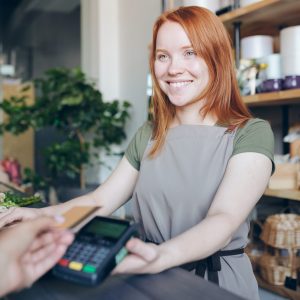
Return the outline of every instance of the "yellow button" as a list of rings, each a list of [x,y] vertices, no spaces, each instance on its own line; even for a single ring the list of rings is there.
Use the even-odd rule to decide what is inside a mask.
[[[71,269],[79,271],[82,269],[83,265],[83,264],[78,262],[72,261],[71,263],[70,261],[69,268]]]

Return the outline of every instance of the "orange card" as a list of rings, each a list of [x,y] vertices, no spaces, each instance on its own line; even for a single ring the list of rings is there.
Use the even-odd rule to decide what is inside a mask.
[[[62,215],[64,218],[64,222],[57,225],[58,228],[70,229],[74,227],[80,223],[89,216],[97,210],[99,209],[99,207],[91,206],[77,206],[73,207],[67,211]]]

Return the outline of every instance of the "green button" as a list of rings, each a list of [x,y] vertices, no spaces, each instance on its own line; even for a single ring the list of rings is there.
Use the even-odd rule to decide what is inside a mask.
[[[83,272],[90,273],[95,273],[96,272],[96,268],[94,266],[90,265],[85,265],[83,269]]]
[[[127,249],[125,247],[121,248],[121,249],[115,257],[116,264],[119,264],[124,258],[128,253]]]

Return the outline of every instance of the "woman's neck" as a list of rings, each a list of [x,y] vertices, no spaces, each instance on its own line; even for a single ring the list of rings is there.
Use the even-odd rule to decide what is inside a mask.
[[[190,109],[187,107],[183,107],[185,108],[178,108],[177,107],[175,116],[172,122],[170,127],[175,127],[179,125],[207,125],[212,126],[216,124],[217,120],[218,119],[211,114],[207,114],[204,118],[200,113],[200,108],[198,109],[192,108],[194,109]]]

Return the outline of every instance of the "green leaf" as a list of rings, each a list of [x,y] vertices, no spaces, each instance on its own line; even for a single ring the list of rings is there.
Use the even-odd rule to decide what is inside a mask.
[[[78,105],[82,102],[83,98],[82,94],[77,96],[71,96],[65,97],[61,100],[61,104],[62,106],[64,105],[71,106]]]

